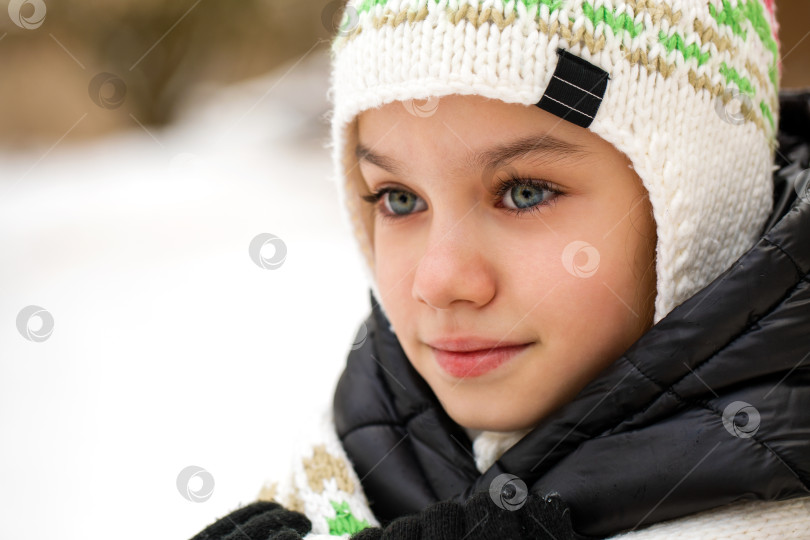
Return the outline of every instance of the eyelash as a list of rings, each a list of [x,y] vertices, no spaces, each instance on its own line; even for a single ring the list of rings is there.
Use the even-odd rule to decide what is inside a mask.
[[[518,217],[522,215],[541,211],[543,207],[550,206],[556,202],[559,196],[565,194],[550,182],[545,180],[518,176],[510,176],[509,178],[499,181],[494,196],[494,202],[499,203],[507,192],[515,186],[528,185],[537,189],[553,193],[555,196],[527,208],[515,208],[503,207],[502,209]],[[414,214],[399,215],[386,213],[381,208],[380,199],[390,192],[408,192],[407,190],[393,187],[383,187],[361,198],[367,202],[373,204],[374,215],[378,215],[385,221],[396,221]]]

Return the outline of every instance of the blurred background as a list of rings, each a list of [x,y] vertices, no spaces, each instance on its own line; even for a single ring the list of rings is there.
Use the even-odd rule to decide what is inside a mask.
[[[264,480],[275,480],[286,466],[299,425],[310,425],[328,403],[354,337],[370,306],[363,272],[343,223],[331,179],[327,123],[328,45],[339,24],[341,0],[180,0],[176,1],[10,0],[0,14],[0,434],[0,538],[189,538],[218,517],[254,500]],[[782,88],[810,88],[810,1],[777,0],[782,56]]]

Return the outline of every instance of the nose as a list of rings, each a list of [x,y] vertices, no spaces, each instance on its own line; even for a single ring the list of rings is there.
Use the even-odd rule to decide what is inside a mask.
[[[427,304],[435,309],[447,309],[460,303],[467,303],[477,308],[489,303],[495,294],[496,283],[492,261],[492,246],[488,246],[486,238],[475,228],[475,217],[471,215],[459,220],[445,219],[441,224],[434,219],[427,237],[426,249],[415,270],[412,292],[414,299]]]

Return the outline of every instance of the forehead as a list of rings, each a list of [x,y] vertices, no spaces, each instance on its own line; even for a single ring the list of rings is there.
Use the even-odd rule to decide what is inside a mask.
[[[495,161],[506,161],[528,156],[547,159],[583,159],[591,155],[607,152],[610,144],[589,130],[570,123],[536,106],[505,102],[476,95],[462,95],[455,94],[424,101],[396,101],[360,113],[357,118],[358,134],[357,148],[350,149],[358,157],[379,165],[383,160],[374,160],[375,157],[386,156],[409,159],[413,156],[439,154],[448,159],[480,168]]]
[[[507,103],[474,95],[452,95],[438,98],[438,102],[393,102],[376,109],[367,110],[358,116],[358,139],[356,147],[351,149],[359,161],[369,163],[394,174],[404,173],[415,156],[420,156],[420,163],[432,158],[443,164],[465,169],[497,168],[515,160],[527,158],[543,163],[562,162],[579,164],[605,149],[598,142],[609,144],[588,130],[569,123],[535,106]],[[419,108],[427,104],[430,108]]]

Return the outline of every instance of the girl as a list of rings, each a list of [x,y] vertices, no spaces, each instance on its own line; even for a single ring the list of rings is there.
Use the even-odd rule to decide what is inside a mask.
[[[323,424],[295,459],[289,479],[267,485],[256,502],[222,518],[194,538],[422,538],[807,538],[810,532],[810,334],[810,199],[805,190],[810,149],[808,94],[780,95],[778,29],[771,0],[350,0],[332,50],[332,146],[341,205],[367,269],[372,312],[360,329]]]

